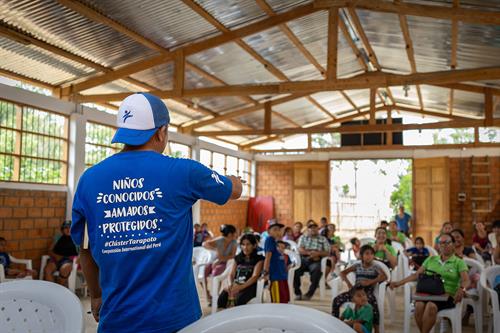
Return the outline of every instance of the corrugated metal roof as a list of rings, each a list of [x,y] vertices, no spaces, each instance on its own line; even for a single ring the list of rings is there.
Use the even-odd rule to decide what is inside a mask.
[[[338,92],[323,92],[317,93],[311,96],[327,110],[334,115],[338,115],[339,113],[354,109],[350,103]]]
[[[146,57],[152,56],[155,52],[145,47],[122,34],[104,25],[96,23],[54,1],[44,0],[19,0],[15,1],[0,2],[0,20],[23,31],[27,32],[48,43],[105,66],[114,67],[139,60]]]
[[[21,44],[2,37],[0,37],[0,68],[22,75],[55,85],[83,76],[96,73],[94,69],[85,66],[34,46]]]
[[[140,72],[131,75],[131,77],[140,81],[148,84],[162,90],[168,90],[173,88],[173,63],[171,62],[166,64],[162,64]]]
[[[230,29],[234,29],[242,27],[255,22],[268,16],[261,10],[256,1],[240,0],[232,0],[228,2],[227,0],[195,0],[195,2],[199,4],[218,21],[226,27]]]
[[[494,11],[500,9],[500,4],[498,0],[460,0],[460,7],[477,9],[484,10],[490,10]],[[407,0],[404,2],[413,3],[431,5],[437,5],[449,7],[453,6],[453,0]]]
[[[257,111],[234,119],[246,125],[251,127],[260,129],[264,128],[264,111]],[[272,120],[272,128],[280,128],[291,127],[291,125],[287,122],[281,118],[277,117],[273,115]]]
[[[281,12],[288,11],[294,8],[295,7],[304,5],[308,3],[312,2],[312,0],[266,0],[266,2],[274,9],[272,10],[279,13]]]
[[[364,10],[355,10],[361,22],[362,26],[382,68],[405,73],[409,73],[411,70],[406,51],[406,44],[400,26],[399,17],[397,14],[376,12]]]
[[[164,47],[168,48],[177,47],[181,45],[219,35],[219,31],[199,15],[179,0],[157,1],[115,0],[102,1],[96,0],[83,0],[88,4],[92,6],[132,30]]]
[[[322,77],[316,69],[289,40],[277,26],[257,34],[255,34],[244,39],[250,46],[287,76],[291,80],[302,80],[321,79]]]
[[[469,24],[463,23],[459,23],[457,57],[457,68],[461,69],[478,67],[478,65],[483,67],[500,65],[500,26],[480,25]]]
[[[189,56],[187,60],[208,72],[217,76],[228,84],[237,84],[271,82],[275,82],[278,80],[265,69],[261,63],[256,60],[240,47],[234,43],[229,43]]]
[[[200,105],[216,112],[231,110],[238,108],[242,108],[247,107],[252,105],[246,102],[245,102],[240,98],[230,96],[228,97],[206,98],[197,98],[199,105]]]
[[[287,103],[284,103],[279,105],[273,106],[273,110],[278,112],[291,119],[297,123],[301,125],[307,124],[329,118],[326,114],[319,110],[305,98],[300,98]]]
[[[326,69],[327,63],[328,25],[328,15],[326,11],[320,11],[290,22],[287,24],[292,31],[306,48],[314,57],[323,68]],[[337,72],[338,77],[343,77],[352,75],[361,71],[362,69],[357,60],[356,56],[344,37],[343,33],[339,29],[338,57]]]
[[[417,71],[420,72],[449,70],[451,62],[451,21],[424,17],[407,16],[408,25],[410,34],[413,44]]]

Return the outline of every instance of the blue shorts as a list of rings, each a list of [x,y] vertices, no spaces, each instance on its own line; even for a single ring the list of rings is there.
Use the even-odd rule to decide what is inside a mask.
[[[371,333],[371,332],[366,326],[362,325],[362,327],[363,333]]]

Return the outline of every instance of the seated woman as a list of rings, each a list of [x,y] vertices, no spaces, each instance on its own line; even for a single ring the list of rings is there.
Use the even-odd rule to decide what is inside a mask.
[[[481,256],[484,261],[491,261],[491,257],[490,252],[491,245],[489,241],[488,234],[485,227],[484,223],[478,222],[474,225],[475,231],[472,239],[473,245],[477,252]]]
[[[230,279],[231,283],[219,296],[217,304],[219,308],[226,308],[233,305],[236,306],[247,304],[252,298],[256,297],[257,283],[260,276],[265,258],[262,256],[257,254],[257,241],[254,235],[250,234],[246,234],[241,237],[240,243],[241,251],[235,258],[235,264],[230,274]]]
[[[382,282],[387,278],[383,271],[374,263],[374,249],[369,245],[363,245],[360,250],[361,262],[354,264],[341,272],[340,277],[347,285],[350,290],[353,286],[347,278],[348,273],[354,272],[356,277],[355,281],[355,285],[363,287],[366,293],[368,299],[368,303],[373,307],[373,323],[376,327],[376,331],[380,321],[377,302],[374,292],[376,284]],[[334,298],[332,305],[332,315],[338,318],[342,304],[351,301],[352,295],[350,291],[347,291]]]
[[[410,259],[410,265],[412,266],[416,269],[420,268],[420,267],[427,258],[429,255],[429,251],[425,246],[425,245],[424,241],[422,237],[416,237],[415,242],[415,246],[410,248],[405,251],[405,253]]]
[[[328,278],[331,271],[333,270],[340,258],[340,250],[343,245],[341,242],[340,237],[335,235],[336,227],[334,224],[328,224],[320,234],[325,237],[328,241],[330,245],[330,250],[329,261],[327,261],[327,265],[325,275],[326,278]],[[327,288],[329,287],[327,284]]]
[[[434,247],[437,252],[441,251],[440,250],[439,245],[439,238],[441,234],[447,233],[451,233],[452,229],[453,231],[453,226],[451,222],[444,222],[440,231],[440,234],[435,238],[434,243]]]
[[[447,301],[417,301],[415,304],[415,319],[420,332],[429,333],[436,322],[438,312],[445,309],[455,308],[455,304],[461,301],[468,286],[469,281],[467,272],[468,268],[464,261],[455,255],[454,239],[451,234],[442,234],[439,239],[440,252],[440,256],[431,256],[426,259],[423,264],[415,273],[400,281],[390,283],[390,288],[396,288],[403,285],[408,282],[417,280],[419,275],[427,271],[440,274],[443,281],[445,291],[448,296]]]
[[[207,285],[207,278],[210,276],[217,276],[224,272],[226,268],[227,261],[234,258],[237,248],[237,241],[236,243],[237,233],[236,228],[232,225],[221,225],[220,230],[222,236],[203,242],[204,247],[211,250],[215,250],[217,253],[217,259],[212,263],[207,265],[205,271],[205,285]],[[210,304],[211,297],[207,287],[206,294]]]
[[[74,257],[78,257],[78,252],[76,247],[71,238],[70,233],[71,221],[64,221],[60,229],[62,235],[56,237],[56,238],[49,250],[49,254],[50,258],[44,270],[44,280],[48,281],[55,282],[54,276],[53,274],[57,271],[59,274],[57,282],[62,285],[67,285],[67,280],[72,270]]]
[[[351,247],[352,250],[356,259],[358,260],[360,259],[360,255],[361,241],[357,238],[355,237],[350,239]]]
[[[391,245],[391,241],[387,239],[387,234],[385,229],[379,226],[375,231],[375,236],[376,240],[375,243],[371,244],[374,249],[375,253],[375,259],[379,260],[385,263],[388,267],[392,269],[396,267],[397,263],[397,253],[395,249]]]
[[[402,246],[405,246],[406,238],[405,234],[399,231],[398,228],[396,221],[391,221],[389,224],[389,229],[387,232],[387,238],[393,241],[399,242]]]

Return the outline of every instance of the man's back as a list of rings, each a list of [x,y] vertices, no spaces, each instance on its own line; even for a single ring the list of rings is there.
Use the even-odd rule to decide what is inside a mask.
[[[86,171],[80,180],[74,202],[72,236],[78,245],[83,238],[84,225],[87,221],[90,246],[93,258],[99,267],[103,302],[100,314],[99,332],[168,332],[175,331],[198,319],[201,313],[191,266],[193,236],[191,208],[197,199],[203,198],[221,204],[225,203],[231,195],[231,181],[194,161],[167,157],[151,151],[131,151],[116,154]]]

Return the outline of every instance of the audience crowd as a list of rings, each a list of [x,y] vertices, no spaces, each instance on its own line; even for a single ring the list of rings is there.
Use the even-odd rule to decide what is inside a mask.
[[[493,222],[489,233],[487,224],[480,222],[474,224],[474,232],[470,243],[466,241],[464,231],[454,227],[453,223],[445,222],[431,247],[426,245],[422,236],[410,237],[411,217],[401,209],[391,222],[382,221],[374,231],[373,238],[351,238],[346,246],[338,235],[334,224],[329,224],[326,218],[321,218],[319,226],[313,219],[304,224],[298,221],[289,228],[274,219],[268,221],[266,230],[261,234],[247,227],[240,234],[234,225],[224,225],[220,226],[220,236],[215,237],[206,223],[194,225],[193,238],[194,247],[201,246],[216,253],[216,259],[205,267],[205,287],[208,278],[222,274],[232,260],[228,283],[217,296],[217,308],[221,309],[246,304],[257,295],[257,286],[260,280],[268,287],[272,303],[288,303],[291,288],[296,300],[308,301],[314,296],[319,284],[337,277],[346,284],[348,290],[337,295],[332,301],[332,315],[341,319],[357,332],[377,332],[381,320],[374,288],[387,278],[380,264],[386,265],[389,270],[396,270],[399,256],[406,256],[413,273],[398,281],[392,280],[389,287],[394,289],[412,281],[418,281],[418,285],[424,285],[425,276],[438,276],[443,281],[444,297],[425,299],[425,292],[420,294],[415,303],[415,319],[420,332],[429,332],[436,323],[437,313],[441,310],[452,308],[466,296],[469,290],[477,288],[481,272],[468,268],[463,258],[475,259],[483,265],[500,265],[500,220]],[[70,235],[71,221],[64,221],[58,234],[48,250],[49,259],[42,272],[43,279],[66,285],[77,259],[79,250],[72,241]],[[13,267],[8,250],[8,240],[0,236],[0,263],[7,278],[37,277],[37,271]],[[303,273],[308,273],[310,282],[307,290],[304,294],[301,285]],[[294,265],[299,266],[294,269],[293,286],[288,286],[289,269]],[[466,309],[463,321],[467,323],[473,310],[469,305]],[[500,296],[500,276],[496,276],[494,288]],[[341,261],[341,253],[349,251],[350,262]],[[289,256],[292,250],[300,259],[300,265]],[[212,300],[209,288],[205,288],[207,299]],[[322,261],[325,257],[326,269],[322,269]],[[353,304],[341,311],[346,303]]]

